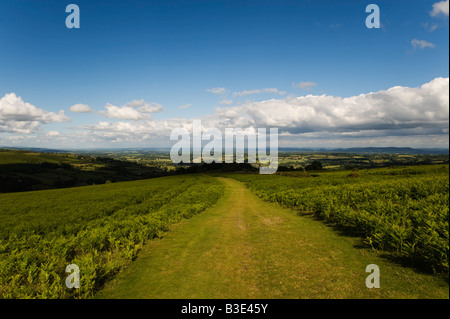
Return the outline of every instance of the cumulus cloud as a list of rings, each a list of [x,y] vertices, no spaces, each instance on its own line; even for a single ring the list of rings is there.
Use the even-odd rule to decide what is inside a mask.
[[[134,120],[151,119],[150,113],[156,113],[161,112],[163,108],[160,104],[154,103],[148,103],[143,100],[134,100],[123,105],[125,106],[120,107],[107,103],[105,106],[106,111],[100,111],[99,114],[109,118],[128,120]]]
[[[229,99],[224,99],[219,102],[221,105],[228,105],[226,106],[233,104],[233,100]]]
[[[46,135],[46,136],[51,137],[56,137],[60,136],[60,133],[57,131],[49,131]]]
[[[191,104],[185,104],[180,106],[177,108],[182,109],[186,109],[190,107],[191,106],[193,105]]]
[[[145,115],[141,113],[137,110],[132,107],[128,106],[119,107],[108,103],[105,106],[106,111],[100,111],[99,113],[104,116],[110,118],[120,119],[133,120],[138,120],[143,119]]]
[[[430,128],[441,130],[448,128],[449,112],[449,78],[437,78],[417,88],[413,88],[397,86],[386,90],[345,98],[326,95],[310,95],[279,100],[274,99],[266,101],[245,103],[239,106],[224,108],[216,108],[216,118],[221,119],[221,123],[235,127],[278,127],[293,134],[298,134],[310,132],[357,132],[363,130],[387,130],[396,131],[401,129]]]
[[[0,99],[0,132],[26,133],[30,133],[36,130],[40,127],[40,124],[49,124],[55,122],[67,122],[71,119],[65,115],[63,109],[57,113],[46,111],[24,101],[14,93],[9,93]]]
[[[72,106],[71,106],[69,110],[72,112],[77,113],[87,113],[92,112],[92,111],[88,105],[82,104],[76,104]]]
[[[32,122],[24,121],[4,121],[0,120],[0,133],[3,132],[15,133],[28,134],[37,130],[40,126],[38,121],[30,121]]]
[[[449,0],[445,0],[433,4],[432,9],[432,10],[430,13],[431,16],[435,17],[440,15],[449,16]]]
[[[281,91],[275,88],[263,88],[265,89],[247,90],[246,90],[238,92],[234,92],[233,95],[236,96],[243,96],[255,94],[270,93],[274,93],[276,94],[283,95],[287,93],[285,91]]]
[[[226,93],[226,89],[222,87],[217,87],[215,88],[207,89],[206,91],[210,92],[214,94],[222,95]]]
[[[411,45],[415,48],[419,47],[421,49],[427,48],[427,47],[431,48],[435,48],[435,45],[432,43],[428,42],[424,40],[413,39],[411,42]]]
[[[163,108],[160,104],[156,103],[148,103],[144,100],[143,99],[141,100],[134,100],[130,102],[126,103],[125,107],[137,108],[138,111],[144,113],[157,113],[162,112]]]
[[[273,99],[257,102],[246,102],[239,105],[216,107],[213,113],[197,118],[201,120],[203,128],[215,127],[223,132],[225,128],[238,128],[249,129],[278,127],[280,135],[280,145],[311,147],[322,145],[358,146],[365,145],[444,147],[448,141],[449,123],[449,78],[437,78],[418,87],[397,86],[384,90],[347,97],[324,95],[289,96],[282,99]],[[145,146],[155,145],[170,146],[169,136],[173,129],[182,127],[191,132],[193,118],[173,118],[159,121],[148,119],[132,122],[124,121],[114,122],[104,121],[80,128],[91,138],[101,145],[112,143],[123,146],[131,144]]]
[[[295,88],[299,88],[309,90],[313,88],[315,86],[317,86],[318,85],[314,82],[300,82],[298,83],[294,83],[291,85]]]
[[[135,122],[131,123],[122,121],[118,122],[112,122],[102,121],[94,125],[88,125],[80,128],[88,131],[90,136],[102,140],[114,143],[127,142],[131,142],[135,144],[153,145],[158,140],[166,144],[172,130],[176,128],[183,127],[190,130],[192,125],[192,121],[188,121],[184,119],[172,119],[165,121],[149,121]]]

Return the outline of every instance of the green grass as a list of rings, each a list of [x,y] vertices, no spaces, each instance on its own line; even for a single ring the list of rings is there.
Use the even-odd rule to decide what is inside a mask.
[[[315,177],[299,172],[290,176],[270,176],[234,174],[232,177],[244,182],[256,195],[265,200],[278,203],[286,207],[291,207],[303,213],[312,213],[318,218],[357,234],[366,239],[367,244],[377,249],[389,252],[395,257],[402,258],[417,267],[430,271],[445,273],[448,277],[449,227],[449,186],[448,165],[444,166],[421,166],[404,168],[363,170],[355,172],[350,171],[340,172],[314,172]]]
[[[0,149],[0,165],[5,164],[19,164],[32,163],[37,164],[46,162],[55,164],[64,163],[72,163],[81,162],[76,156],[68,154],[61,154],[41,153],[28,151],[10,150],[6,150]]]
[[[161,236],[167,230],[168,226],[184,218],[189,218],[214,204],[222,194],[223,186],[212,177],[197,175],[186,175],[104,185],[83,187],[60,190],[52,190],[7,194],[0,194],[0,296],[4,298],[53,298],[88,297],[92,295],[122,267],[135,258],[142,245],[150,239]],[[80,266],[82,288],[75,293],[65,288],[65,267],[72,263]]]
[[[219,178],[226,186],[226,193],[215,206],[189,220],[177,224],[164,238],[151,242],[143,248],[138,258],[97,294],[97,298],[257,298],[449,298],[448,284],[441,277],[418,273],[387,260],[374,251],[358,248],[359,240],[341,235],[322,223],[310,217],[298,216],[297,212],[259,199],[240,182],[227,178]],[[365,286],[366,266],[373,263],[380,267],[381,289],[369,289]]]
[[[185,175],[103,185],[19,193],[0,194],[0,298],[316,298],[449,298],[448,282],[442,276],[421,272],[415,268],[402,266],[385,251],[404,256],[411,238],[420,238],[415,245],[415,259],[430,251],[437,256],[448,250],[448,195],[448,166],[423,166],[394,169],[359,170],[359,177],[348,177],[350,172],[314,172],[318,177],[241,174],[228,174],[218,177],[203,175]],[[73,263],[80,267],[81,287],[78,291],[65,288],[65,267]],[[367,264],[378,264],[381,274],[381,289],[368,289],[365,285]],[[375,235],[388,239],[382,247],[373,240],[374,249],[361,247],[362,240],[336,230],[335,226],[351,227],[358,236],[368,239],[376,239]],[[399,251],[395,237],[389,231],[408,230]],[[328,224],[318,221],[314,216],[324,219]]]
[[[156,177],[166,176],[168,174],[164,170],[154,166],[142,165],[135,162],[121,161],[103,157],[79,155],[64,153],[41,153],[26,151],[0,149],[0,193],[20,192],[61,188],[85,186],[97,184],[104,184],[107,182],[114,182],[138,180]]]

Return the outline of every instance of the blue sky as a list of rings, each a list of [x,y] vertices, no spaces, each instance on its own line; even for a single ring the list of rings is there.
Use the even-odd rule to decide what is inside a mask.
[[[28,119],[38,123],[20,131],[14,121],[27,121],[24,117],[14,117],[10,112],[0,118],[0,145],[13,145],[53,147],[69,147],[150,146],[163,144],[165,135],[157,129],[176,118],[178,124],[196,117],[218,117],[217,108],[224,112],[228,109],[250,116],[249,105],[309,95],[348,98],[389,89],[396,86],[416,88],[437,78],[448,78],[449,41],[448,8],[431,15],[434,6],[439,0],[364,1],[360,0],[338,1],[169,1],[82,1],[41,1],[3,0],[0,4],[0,92],[0,98],[12,93],[39,110],[56,114],[63,110],[67,120],[44,120],[36,117]],[[432,132],[416,133],[428,125],[416,122],[415,132],[408,138],[399,138],[409,133],[391,133],[391,143],[405,146],[431,146],[430,141],[440,148],[448,141],[448,123],[441,133]],[[142,101],[139,105],[162,106],[158,110],[136,120],[112,115],[104,108],[108,103],[120,108],[133,101]],[[329,132],[326,138],[302,135],[290,142],[300,147],[316,143],[328,146],[338,140],[347,145],[343,137],[323,128],[312,133]],[[374,2],[380,7],[382,28],[367,29],[365,6]],[[142,134],[153,134],[142,130],[127,136],[111,126],[115,123],[133,126],[154,126],[156,136],[141,139]],[[67,29],[65,7],[72,2],[80,7],[80,29]],[[369,134],[355,143],[384,146],[382,137]],[[96,139],[88,139],[97,131],[99,122],[109,122],[112,129],[108,134],[99,134]],[[70,107],[76,104],[88,105],[92,113],[71,112]],[[433,119],[448,121],[448,114],[440,110]],[[286,126],[286,133],[299,131],[292,123]],[[220,95],[210,91],[215,88],[222,88]],[[260,125],[271,123],[259,120]],[[114,132],[121,136],[114,140]]]

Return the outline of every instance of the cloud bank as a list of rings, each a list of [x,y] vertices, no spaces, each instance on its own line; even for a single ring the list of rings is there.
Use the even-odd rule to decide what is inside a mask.
[[[65,115],[63,109],[57,113],[46,111],[24,101],[14,93],[9,93],[0,99],[0,132],[19,133],[23,133],[27,134],[35,131],[39,129],[41,124],[49,124],[55,122],[69,122],[70,118]]]
[[[194,118],[201,120],[203,128],[215,127],[222,131],[226,128],[254,129],[259,128],[278,128],[280,135],[280,146],[299,147],[336,146],[344,147],[369,145],[378,146],[447,147],[449,132],[449,78],[439,77],[418,87],[397,86],[384,90],[347,97],[324,95],[288,96],[284,98],[257,101],[249,101],[233,106],[224,105],[216,108],[210,113]],[[193,118],[174,118],[162,120],[153,120],[151,114],[162,111],[162,106],[155,103],[148,103],[143,100],[134,100],[120,107],[106,103],[105,110],[99,113],[107,118],[94,124],[72,127],[63,134],[48,132],[47,137],[73,147],[104,147],[108,146],[125,147],[169,147],[174,144],[169,139],[172,129],[183,127],[190,132]],[[45,139],[29,134],[38,130],[41,124],[69,121],[62,111],[55,113],[45,111],[25,102],[14,94],[8,94],[0,100],[0,132],[16,133],[16,136],[3,136],[0,142],[40,145]]]
[[[215,118],[228,125],[237,126],[270,127],[278,127],[293,133],[316,132],[320,131],[335,132],[369,130],[395,130],[407,128],[430,127],[448,127],[449,113],[449,78],[437,78],[417,88],[413,88],[397,86],[386,90],[345,98],[326,95],[310,95],[279,100],[275,99],[259,102],[247,103],[239,106],[227,108],[217,108]]]
[[[380,91],[345,98],[337,96],[323,95],[310,95],[246,103],[236,106],[215,108],[215,113],[196,118],[202,120],[203,128],[214,127],[223,130],[228,127],[253,128],[261,128],[278,127],[282,138],[296,142],[299,147],[304,141],[323,140],[333,141],[382,138],[390,141],[398,137],[420,137],[422,142],[432,136],[440,136],[439,141],[448,138],[449,116],[449,78],[437,78],[416,88],[397,86]],[[180,126],[190,130],[193,120],[179,118],[162,121],[145,121],[141,123],[119,122],[103,122],[83,128],[91,134],[109,141],[120,142],[126,141],[143,142],[150,145],[157,140],[168,142],[171,130]]]

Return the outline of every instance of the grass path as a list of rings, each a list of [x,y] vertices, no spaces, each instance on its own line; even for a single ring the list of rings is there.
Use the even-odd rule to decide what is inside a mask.
[[[365,249],[355,248],[356,239],[341,236],[322,223],[311,218],[298,216],[295,211],[262,201],[241,183],[233,179],[218,177],[226,186],[226,193],[217,205],[190,219],[182,221],[171,229],[163,239],[153,241],[141,251],[138,258],[114,280],[107,285],[96,297],[101,298],[164,298],[172,299],[183,298],[227,299],[232,298],[381,298],[449,298],[449,285],[441,278],[417,273],[413,270],[392,263]],[[366,265],[376,263],[380,269],[381,289],[368,289],[365,285],[365,279],[369,274],[365,272]]]

